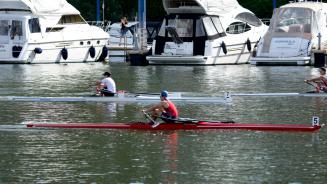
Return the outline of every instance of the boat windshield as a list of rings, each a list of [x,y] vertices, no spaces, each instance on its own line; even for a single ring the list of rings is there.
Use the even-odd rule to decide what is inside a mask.
[[[307,49],[310,42],[315,36],[314,35],[318,33],[318,27],[317,25],[314,11],[308,8],[292,7],[287,7],[285,8],[276,9],[270,23],[270,27],[264,37],[264,43],[262,48],[258,55],[264,54],[262,55],[268,54],[268,56],[280,57],[280,53],[283,53],[283,57],[292,57],[304,55],[307,55]],[[299,50],[301,47],[300,52],[293,50]]]
[[[168,22],[168,27],[172,27],[176,28],[176,31],[179,37],[192,37],[193,35],[193,19],[169,19]],[[168,34],[169,37],[171,37],[171,34]]]
[[[172,37],[171,33],[172,32],[166,29],[169,28],[174,28],[176,34],[174,35],[177,36],[177,35],[181,38],[193,38],[193,36],[198,37],[210,36],[209,37],[215,36],[222,37],[226,35],[220,21],[218,16],[200,16],[195,19],[194,18],[178,17],[178,15],[176,16],[177,17],[164,19],[158,35],[162,37],[165,37],[166,32],[168,32],[168,37]]]
[[[296,8],[292,7],[294,8],[286,8],[278,9],[275,13],[271,21],[271,26],[269,29],[269,31],[277,33],[292,34],[306,33],[310,33],[311,35],[312,30],[312,26],[313,14],[312,10],[307,8]]]

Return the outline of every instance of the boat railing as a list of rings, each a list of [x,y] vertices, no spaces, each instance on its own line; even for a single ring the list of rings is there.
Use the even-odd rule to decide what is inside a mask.
[[[105,31],[109,29],[111,21],[87,21],[88,24],[94,26],[96,26],[104,30]]]

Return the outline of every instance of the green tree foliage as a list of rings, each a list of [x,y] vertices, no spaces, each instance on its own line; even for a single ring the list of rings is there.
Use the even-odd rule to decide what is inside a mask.
[[[105,5],[105,20],[109,20],[113,22],[119,21],[121,17],[126,16],[130,20],[134,20],[137,15],[138,7],[138,0],[105,0],[101,0],[101,4],[104,1]],[[244,7],[255,13],[258,17],[263,18],[270,18],[272,14],[272,0],[238,0],[239,3]],[[87,21],[96,20],[96,0],[80,1],[82,0],[68,0],[69,4],[70,3],[80,11],[82,15]],[[147,0],[147,21],[161,21],[166,14],[163,8],[162,0]],[[277,7],[278,7],[289,2],[289,0],[277,0]],[[101,18],[102,16],[102,7],[101,9]]]
[[[271,18],[273,10],[273,0],[238,0],[239,4],[248,9],[258,16],[260,18]],[[290,1],[288,0],[276,0],[277,7],[281,7],[280,6],[288,3]]]
[[[101,0],[101,5],[104,1],[105,5],[104,13],[105,19],[114,22],[120,21],[120,18],[126,16],[129,20],[133,20],[137,17],[138,5],[138,0],[106,0]],[[88,21],[96,20],[96,0],[80,1],[82,0],[66,0],[79,10],[84,18]],[[147,0],[147,20],[152,21],[161,21],[165,13],[161,0]],[[102,18],[102,8],[101,6],[101,18]]]

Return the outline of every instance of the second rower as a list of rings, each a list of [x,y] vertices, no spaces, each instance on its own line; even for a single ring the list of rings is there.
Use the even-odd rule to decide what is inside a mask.
[[[99,87],[98,88],[100,92],[101,96],[114,96],[116,92],[116,86],[115,81],[111,78],[111,74],[110,72],[106,72],[104,73],[103,74],[104,78],[102,79]]]
[[[305,80],[306,83],[314,82],[317,83],[316,90],[317,94],[318,93],[322,91],[326,93],[327,93],[327,80],[326,69],[322,67],[320,68],[319,69],[320,76],[318,77],[313,78]]]

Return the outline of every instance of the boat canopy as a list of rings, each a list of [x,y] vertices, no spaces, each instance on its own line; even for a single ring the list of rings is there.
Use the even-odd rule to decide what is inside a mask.
[[[315,12],[311,8],[297,7],[286,7],[282,8],[275,9],[273,16],[270,23],[270,27],[264,37],[264,43],[262,51],[264,53],[268,53],[270,50],[271,43],[274,38],[302,38],[307,40],[311,40],[319,31]]]
[[[163,0],[163,5],[165,9],[165,10],[168,14],[177,13],[189,13],[208,14],[213,14],[218,15],[227,13],[241,6],[239,4],[236,0]]]
[[[75,17],[74,20],[77,17],[75,16],[80,17],[80,12],[65,0],[1,0],[0,3],[0,12],[1,10],[10,11],[29,11],[37,17],[40,18],[40,22],[41,22],[48,27],[51,27],[57,25],[58,23],[62,23],[62,17],[66,18],[67,16],[71,16]],[[80,18],[76,20],[81,20],[84,24],[85,23],[84,18]]]
[[[4,0],[0,1],[0,10],[6,9],[7,10],[23,10],[30,11],[34,14],[39,15],[59,15],[76,14],[80,14],[80,12],[65,0],[17,0]]]

